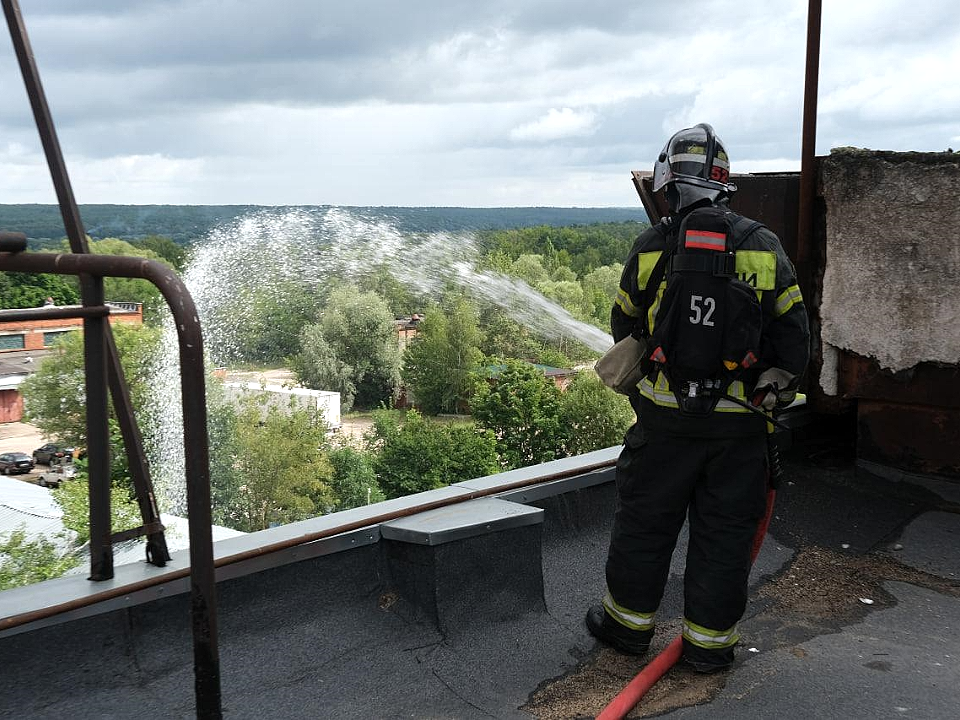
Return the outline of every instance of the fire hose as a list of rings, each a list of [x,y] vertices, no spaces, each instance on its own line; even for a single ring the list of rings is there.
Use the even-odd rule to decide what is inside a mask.
[[[682,636],[678,636],[651,661],[639,673],[604,709],[595,720],[622,720],[635,707],[650,688],[671,668],[678,662],[682,654]],[[767,424],[768,484],[765,513],[758,525],[751,547],[751,566],[756,559],[762,546],[772,515],[776,495],[783,473],[780,462],[779,451],[773,431],[775,425],[771,422]]]

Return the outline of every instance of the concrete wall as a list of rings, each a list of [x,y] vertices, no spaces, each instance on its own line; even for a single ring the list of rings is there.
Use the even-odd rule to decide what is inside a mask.
[[[923,362],[960,363],[960,239],[957,234],[960,222],[960,153],[885,153],[866,151],[836,151],[820,161],[822,193],[826,206],[826,259],[821,310],[823,340],[831,345],[876,359],[881,367],[898,372]]]
[[[254,396],[260,403],[264,414],[271,406],[285,412],[292,408],[321,413],[326,424],[332,431],[341,427],[340,392],[315,390],[304,388],[290,388],[275,384],[261,384],[249,382],[230,382],[224,383],[226,397],[238,403],[242,398]]]
[[[825,209],[825,249],[819,318],[823,357],[818,383],[825,394],[857,400],[858,461],[871,469],[932,473],[960,479],[960,237],[960,153],[898,153],[841,148],[820,159],[820,191]]]

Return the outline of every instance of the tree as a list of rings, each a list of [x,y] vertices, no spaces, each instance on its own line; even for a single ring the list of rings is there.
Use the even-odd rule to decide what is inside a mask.
[[[448,313],[436,307],[428,311],[418,327],[418,336],[406,352],[403,376],[419,407],[426,413],[456,412],[464,405],[475,383],[473,375],[478,369],[482,354],[479,348],[480,335],[475,308],[465,300],[458,299]]]
[[[561,423],[567,430],[567,440],[565,451],[567,455],[576,455],[621,444],[626,431],[636,418],[626,396],[619,395],[605,386],[593,371],[578,373],[561,397]]]
[[[596,268],[583,277],[582,282],[584,294],[584,313],[602,327],[609,327],[610,311],[616,299],[621,275],[623,271],[623,265],[615,264]]]
[[[450,426],[428,421],[416,411],[409,411],[402,423],[392,416],[384,416],[382,410],[375,419],[372,443],[377,450],[374,466],[380,486],[387,498],[394,498],[441,487],[454,483],[490,474],[498,470],[495,441],[492,433],[477,428],[470,422]]]
[[[25,529],[21,527],[0,537],[0,591],[31,584],[58,577],[79,564],[79,558],[71,554],[62,554],[52,542],[42,537],[32,540],[27,540]]]
[[[45,358],[36,372],[21,384],[26,419],[37,426],[45,435],[75,447],[83,447],[86,443],[86,402],[82,332],[72,332],[59,339],[54,351]],[[160,330],[155,328],[119,324],[111,326],[134,408],[144,408],[149,387],[152,362],[159,352]],[[147,434],[151,423],[140,420],[141,429]]]
[[[79,294],[76,281],[72,278],[58,275],[11,272],[0,272],[0,309],[40,307],[49,296],[58,305],[70,305],[79,303]]]
[[[303,282],[276,278],[261,284],[252,285],[243,289],[241,298],[236,299],[243,305],[243,322],[237,333],[236,352],[238,359],[260,363],[277,363],[296,356],[301,351],[301,335],[305,327],[316,321],[319,310],[318,298]],[[236,322],[236,304],[228,303],[217,310],[216,322]]]
[[[182,273],[186,267],[187,253],[186,249],[169,238],[156,235],[150,235],[133,241],[131,244],[135,247],[152,252],[169,263],[178,273]]]
[[[424,301],[419,294],[411,290],[410,286],[396,279],[386,263],[382,263],[369,273],[358,279],[358,287],[361,291],[374,293],[384,299],[391,313],[395,317],[407,316],[420,311],[424,306]]]
[[[550,280],[549,272],[544,266],[543,259],[540,255],[526,254],[517,258],[512,265],[511,270],[511,274],[523,280],[532,287],[538,288]]]
[[[500,308],[485,308],[481,315],[481,325],[483,329],[483,339],[482,346],[489,358],[509,358],[558,367],[568,367],[569,360],[564,352],[560,351],[561,340],[547,341],[535,335],[526,327],[510,317]],[[565,345],[572,345],[567,338]]]
[[[319,323],[319,331],[330,352],[317,354],[328,361],[331,354],[338,364],[331,367],[335,375],[343,373],[349,368],[351,382],[355,389],[355,402],[359,407],[370,408],[393,401],[399,386],[401,358],[394,319],[385,302],[374,293],[364,293],[348,285],[332,290]],[[310,357],[303,357],[299,366],[308,378],[312,371],[307,367]]]
[[[305,327],[301,335],[301,353],[291,362],[299,382],[308,387],[339,392],[342,409],[348,410],[352,407],[356,393],[356,387],[353,381],[353,368],[339,359],[324,335],[322,326],[318,324]]]
[[[237,453],[234,466],[242,482],[232,498],[232,507],[221,509],[221,514],[230,520],[227,524],[236,529],[250,532],[323,514],[335,506],[335,501],[329,485],[334,468],[320,448],[325,442],[326,428],[316,414],[291,407],[282,411],[273,405],[265,410],[265,404],[254,395],[243,400],[237,419]]]
[[[328,457],[333,469],[330,486],[334,499],[333,511],[340,511],[382,501],[385,497],[377,481],[372,455],[368,452],[345,445],[329,450]]]
[[[207,417],[208,439],[210,451],[210,482],[212,519],[214,524],[233,527],[235,523],[236,509],[240,501],[240,489],[243,484],[243,478],[237,466],[236,458],[242,453],[238,437],[238,413],[235,405],[226,399],[222,382],[208,379],[206,383],[207,391]]]
[[[526,363],[508,360],[489,381],[481,382],[471,401],[473,415],[479,425],[494,432],[497,442],[497,450],[504,468],[508,469],[546,462],[561,455],[566,438],[560,415],[560,391],[538,369]]]

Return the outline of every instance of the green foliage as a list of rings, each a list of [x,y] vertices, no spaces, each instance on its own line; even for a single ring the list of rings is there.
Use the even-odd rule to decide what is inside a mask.
[[[536,288],[550,280],[550,275],[544,265],[542,256],[533,254],[525,254],[519,256],[511,265],[509,274],[522,280],[532,287]]]
[[[487,259],[506,256],[515,260],[524,255],[542,255],[544,268],[551,273],[557,266],[568,266],[579,278],[600,266],[622,262],[627,255],[634,239],[648,226],[644,222],[621,222],[617,223],[598,223],[586,226],[564,227],[539,226],[486,232],[480,236]],[[503,264],[501,259],[498,263],[502,269]]]
[[[454,483],[493,473],[497,470],[495,440],[492,433],[477,429],[472,423],[446,425],[429,421],[415,411],[409,411],[403,421],[379,412],[375,419],[372,443],[378,449],[374,466],[380,486],[389,499],[441,487]]]
[[[340,379],[342,386],[347,384],[342,381],[349,372],[349,382],[354,386],[354,403],[360,408],[370,408],[392,402],[399,386],[401,358],[394,319],[385,302],[377,294],[362,292],[352,286],[342,286],[332,291],[322,314],[318,330],[307,328],[303,336],[313,344],[313,348],[302,356],[296,366],[304,383],[316,387],[320,379]],[[341,398],[343,406],[348,410],[351,406]],[[337,389],[328,386],[317,389]]]
[[[266,409],[263,399],[253,395],[245,398],[237,415],[235,469],[242,482],[232,494],[231,505],[219,508],[220,515],[229,519],[228,526],[250,532],[323,514],[336,504],[329,485],[334,470],[328,459],[320,450],[325,440],[326,428],[315,414],[291,407],[284,411],[272,406]]]
[[[222,382],[208,378],[206,383],[207,393],[207,423],[210,454],[210,480],[212,517],[214,524],[233,527],[235,523],[234,518],[237,514],[236,508],[240,502],[240,488],[243,483],[243,479],[237,466],[236,459],[241,451],[238,434],[238,415],[236,407],[226,399]]]
[[[534,359],[543,348],[544,344],[542,340],[532,335],[528,329],[506,314],[504,310],[489,305],[481,311],[480,324],[483,330],[483,339],[482,346],[486,355],[490,357],[526,359]]]
[[[299,382],[307,387],[332,391],[340,393],[341,408],[344,412],[352,408],[356,392],[356,387],[353,380],[353,368],[339,359],[324,335],[322,326],[317,324],[304,327],[301,336],[301,353],[292,361],[292,366]]]
[[[76,281],[67,276],[13,272],[0,272],[0,309],[39,307],[43,305],[47,297],[52,297],[56,305],[71,305],[79,303],[79,293]]]
[[[479,348],[481,338],[475,307],[464,299],[458,299],[448,312],[436,307],[428,311],[419,325],[417,338],[406,351],[403,378],[419,406],[426,413],[456,412],[464,406],[474,385],[473,375],[477,371],[482,355]]]
[[[566,429],[562,426],[560,392],[540,370],[528,364],[515,361],[507,361],[490,380],[480,383],[472,401],[473,414],[479,426],[493,431],[497,441],[497,451],[505,470],[549,461],[561,454],[566,440]]]
[[[377,481],[371,453],[345,445],[329,450],[328,457],[333,469],[333,474],[330,484],[334,499],[333,511],[340,511],[382,501],[385,497]]]
[[[301,334],[309,324],[315,322],[320,310],[318,299],[312,291],[301,283],[290,280],[283,281],[277,280],[270,283],[249,285],[238,300],[245,308],[238,346],[241,361],[270,364],[284,361],[295,356],[300,352]],[[228,315],[235,312],[235,308],[227,304],[220,311]],[[212,322],[236,322],[232,317],[219,317]]]
[[[422,295],[411,290],[409,286],[397,280],[386,265],[382,264],[378,266],[371,272],[358,280],[358,289],[367,293],[373,293],[381,297],[387,305],[393,317],[409,316],[420,311],[426,305]]]
[[[364,208],[368,216],[386,218],[404,232],[424,232],[503,229],[546,225],[555,226],[581,226],[612,221],[632,223],[645,216],[642,210],[631,208],[565,208],[543,207],[492,208],[440,207],[392,207],[376,209]],[[79,210],[90,237],[117,237],[130,241],[159,233],[182,245],[188,245],[206,236],[213,228],[234,222],[238,218],[254,213],[270,212],[275,209],[252,205],[129,205],[83,204]],[[64,227],[58,206],[50,204],[5,204],[0,207],[5,229],[24,232],[30,240],[32,247],[64,237]]]
[[[82,333],[76,332],[59,339],[55,350],[44,359],[36,373],[25,380],[20,387],[24,400],[25,418],[42,430],[44,435],[75,447],[83,447],[86,443],[86,404]],[[160,329],[117,324],[112,327],[122,368],[130,390],[132,403],[135,408],[143,408],[149,388],[151,365],[159,350]],[[153,418],[143,418],[140,424],[143,431],[148,434]]]
[[[582,278],[581,284],[583,289],[583,312],[590,317],[598,325],[606,328],[609,324],[611,309],[616,299],[619,283],[624,268],[620,263],[596,268]]]
[[[89,478],[86,462],[81,459],[76,460],[76,476],[72,479],[61,483],[60,487],[51,491],[55,500],[63,510],[63,523],[66,528],[76,533],[76,543],[81,545],[89,541]],[[114,532],[139,526],[142,522],[139,507],[131,498],[126,487],[113,483],[111,491],[111,528]]]
[[[131,240],[130,244],[136,248],[151,252],[171,265],[178,273],[182,273],[186,266],[187,253],[186,249],[169,238],[157,235],[150,235],[144,238]]]
[[[62,555],[53,543],[42,537],[31,541],[27,540],[25,530],[21,527],[0,537],[0,591],[31,584],[58,577],[79,564],[80,559],[73,555]]]
[[[635,419],[633,410],[625,396],[618,394],[606,387],[593,371],[579,372],[561,397],[561,421],[566,430],[567,437],[565,451],[567,455],[576,455],[621,444],[626,431]]]

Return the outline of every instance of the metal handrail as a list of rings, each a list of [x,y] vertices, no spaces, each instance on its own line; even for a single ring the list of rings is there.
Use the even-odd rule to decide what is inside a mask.
[[[138,257],[79,254],[24,253],[16,243],[0,242],[0,250],[14,249],[0,253],[0,271],[89,276],[100,281],[105,277],[143,278],[157,287],[172,312],[178,335],[184,432],[185,466],[190,547],[191,611],[193,634],[197,717],[221,718],[220,678],[216,615],[215,578],[213,559],[209,453],[202,335],[195,304],[185,285],[171,269],[159,262]],[[34,313],[62,316],[64,308],[35,308]],[[98,307],[74,308],[78,316],[98,312]],[[12,239],[8,233],[3,240]]]

